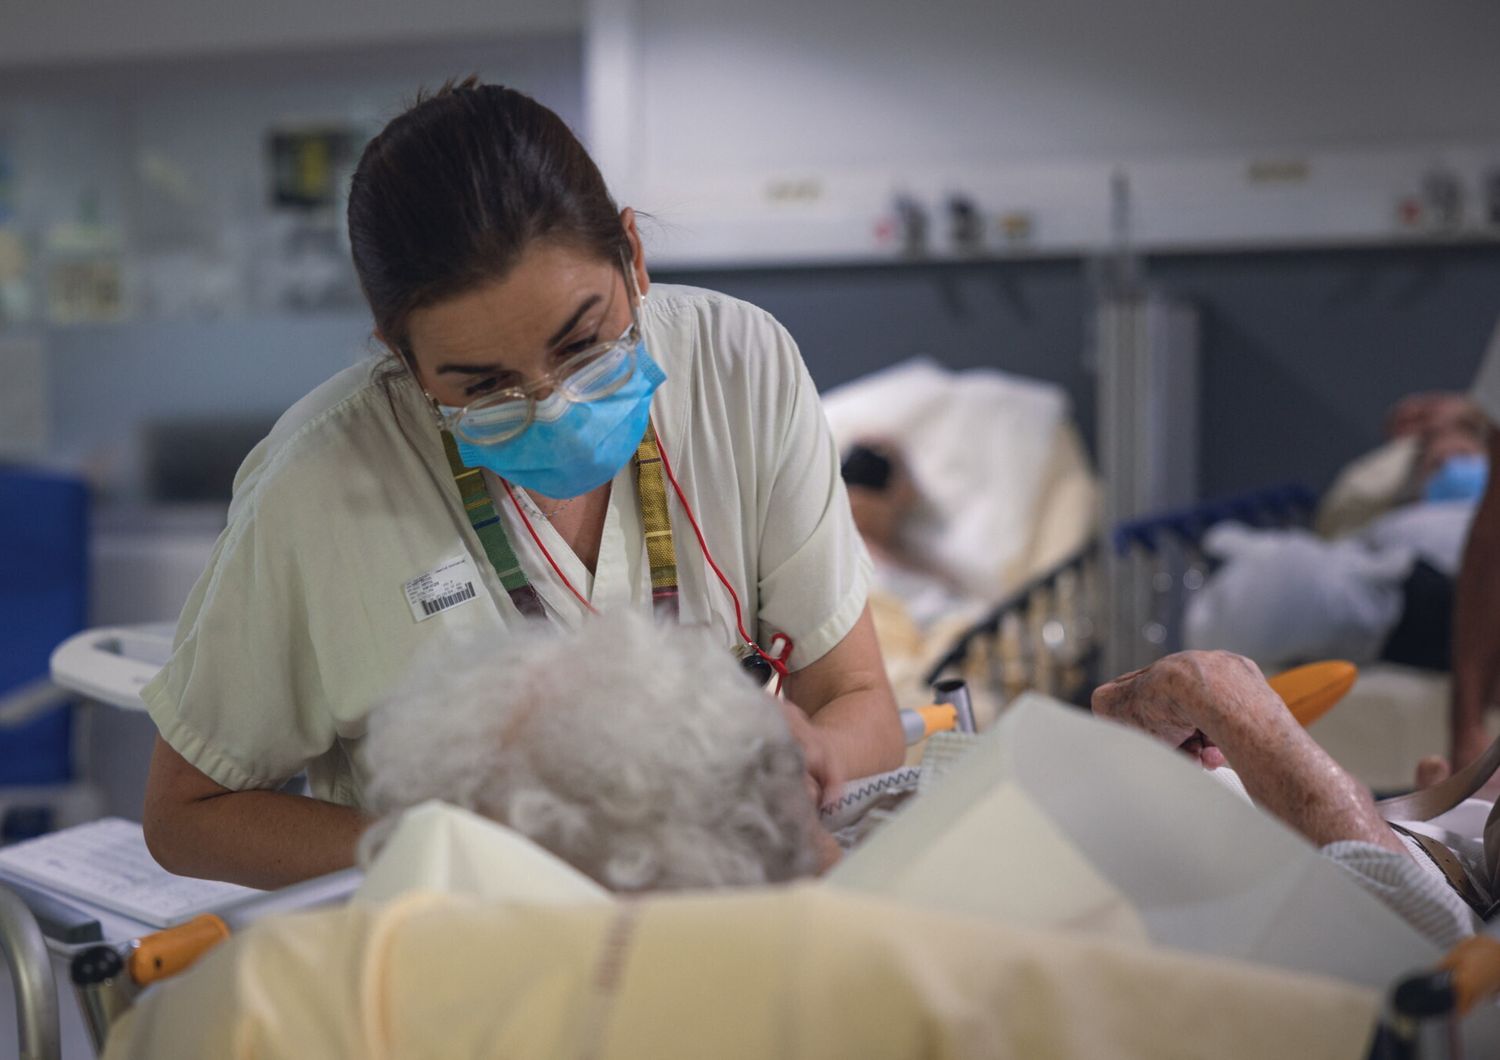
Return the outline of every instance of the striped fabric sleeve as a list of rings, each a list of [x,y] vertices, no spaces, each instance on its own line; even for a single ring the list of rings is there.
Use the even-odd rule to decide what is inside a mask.
[[[1367,891],[1379,899],[1428,939],[1444,950],[1476,932],[1479,920],[1423,851],[1410,839],[1401,836],[1411,854],[1411,858],[1363,841],[1339,841],[1323,847],[1321,853],[1347,872]]]

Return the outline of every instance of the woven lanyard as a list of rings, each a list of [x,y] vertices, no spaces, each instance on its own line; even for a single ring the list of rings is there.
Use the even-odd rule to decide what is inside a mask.
[[[661,621],[676,621],[679,611],[679,593],[675,550],[663,477],[661,453],[654,426],[650,422],[636,453],[636,475],[637,491],[652,583],[654,615]]]
[[[652,580],[653,610],[658,620],[676,620],[680,608],[675,551],[662,472],[662,462],[654,426],[649,423],[636,454],[636,485]],[[444,449],[466,514],[501,582],[519,612],[528,617],[546,617],[542,600],[527,576],[509,540],[480,470],[464,466],[451,432],[442,431]]]

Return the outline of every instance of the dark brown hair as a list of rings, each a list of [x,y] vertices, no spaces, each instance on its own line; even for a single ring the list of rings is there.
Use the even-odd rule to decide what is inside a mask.
[[[412,311],[505,275],[533,240],[551,239],[573,244],[609,261],[630,250],[618,211],[594,162],[566,124],[551,110],[512,88],[483,84],[473,76],[424,97],[387,125],[365,148],[352,179],[348,204],[348,223],[355,268],[380,336],[408,359],[407,322]]]

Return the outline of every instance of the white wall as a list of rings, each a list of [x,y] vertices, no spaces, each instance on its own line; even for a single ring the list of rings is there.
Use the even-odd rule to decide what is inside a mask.
[[[1421,4],[1397,0],[1196,0],[950,0],[921,4],[898,0],[594,0],[590,22],[633,51],[634,69],[595,65],[596,137],[612,180],[645,206],[690,226],[719,224],[739,206],[746,229],[776,217],[767,188],[780,181],[821,180],[822,193],[778,239],[809,227],[846,231],[851,206],[911,185],[926,193],[1008,168],[1045,199],[1056,182],[1086,175],[1092,214],[1091,232],[1107,222],[1107,197],[1099,179],[1114,163],[1233,159],[1238,183],[1248,159],[1327,156],[1379,175],[1394,149],[1422,152],[1419,164],[1451,164],[1445,154],[1500,142],[1500,5],[1484,0]],[[1401,174],[1381,179],[1379,212],[1383,221],[1414,163],[1408,158]],[[616,128],[622,120],[634,128],[627,144]],[[1317,216],[1322,199],[1300,209]]]
[[[505,33],[577,30],[581,19],[581,0],[359,0],[4,0],[0,5],[0,67],[34,66],[74,61],[173,56],[234,51],[393,43]]]
[[[756,0],[640,0],[643,142],[649,179],[707,160],[726,167],[881,165],[908,154],[951,164],[1226,150],[1247,147],[1349,147],[1500,135],[1500,6],[1489,0],[1417,3],[1400,0],[1110,0],[948,0],[920,5],[903,0]]]

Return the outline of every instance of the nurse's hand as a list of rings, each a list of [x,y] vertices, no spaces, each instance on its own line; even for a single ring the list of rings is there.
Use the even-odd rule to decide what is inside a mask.
[[[812,723],[802,709],[788,699],[778,699],[785,721],[802,750],[807,773],[806,779],[809,796],[817,808],[836,796],[845,779],[839,772],[828,736]]]

